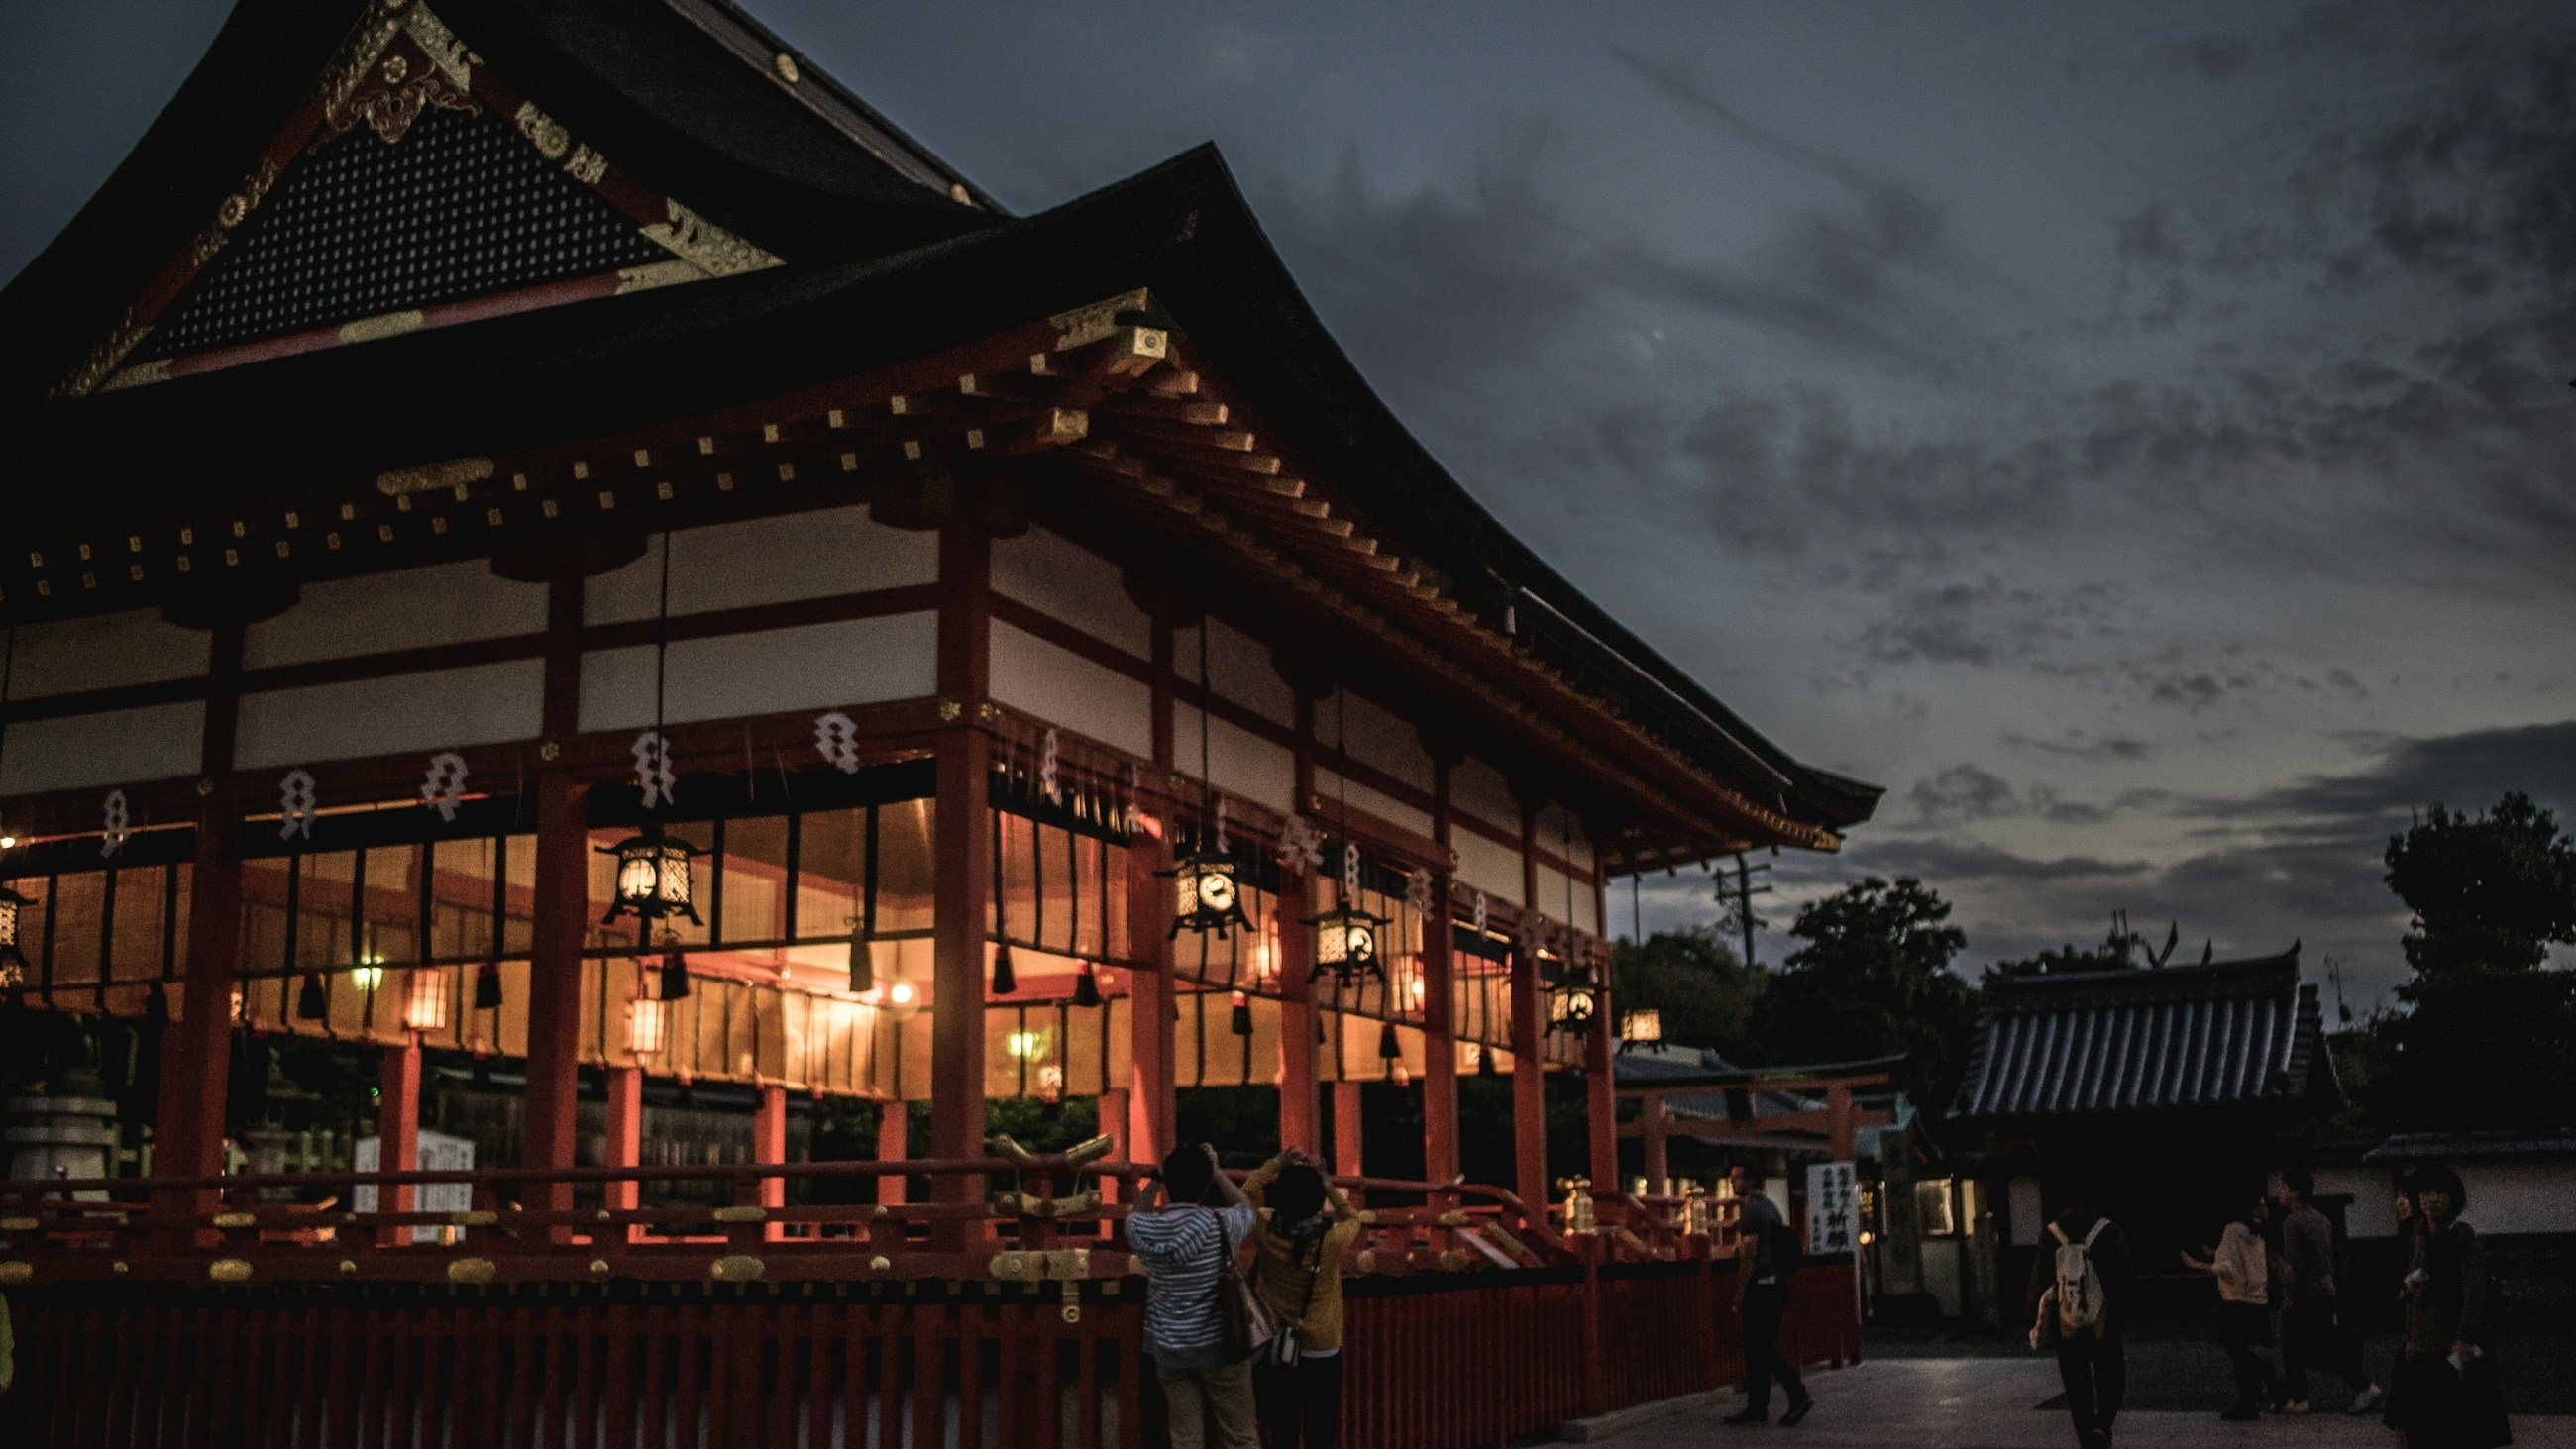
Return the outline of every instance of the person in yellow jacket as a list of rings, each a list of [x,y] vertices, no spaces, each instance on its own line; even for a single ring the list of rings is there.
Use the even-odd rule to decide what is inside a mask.
[[[1245,1182],[1246,1194],[1263,1209],[1264,1220],[1253,1236],[1256,1253],[1254,1286],[1283,1340],[1257,1355],[1256,1400],[1273,1449],[1333,1449],[1339,1423],[1343,1333],[1342,1259],[1363,1230],[1361,1215],[1327,1179],[1320,1161],[1291,1148],[1256,1170]]]

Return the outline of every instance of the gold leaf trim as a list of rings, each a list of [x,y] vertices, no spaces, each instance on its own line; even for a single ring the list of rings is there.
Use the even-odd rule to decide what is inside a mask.
[[[344,323],[338,330],[338,340],[344,344],[378,340],[407,334],[421,329],[425,322],[424,313],[415,308]]]
[[[644,226],[644,235],[711,276],[721,277],[780,265],[780,259],[718,226],[675,200],[666,199],[667,221]]]
[[[757,1281],[765,1277],[765,1263],[758,1257],[746,1254],[735,1254],[717,1258],[710,1266],[710,1278],[720,1282],[742,1282]]]
[[[1117,328],[1116,318],[1123,313],[1145,311],[1152,305],[1149,290],[1140,288],[1050,317],[1049,321],[1060,333],[1055,350],[1067,350],[1109,337]]]
[[[444,490],[487,480],[495,474],[494,461],[487,457],[467,457],[383,472],[377,476],[376,485],[379,492],[389,497]],[[493,1219],[486,1213],[486,1223]]]
[[[453,1260],[446,1265],[445,1275],[450,1283],[472,1285],[488,1284],[494,1280],[498,1269],[491,1259],[478,1257],[466,1257]]]
[[[223,1258],[211,1262],[208,1267],[208,1276],[213,1281],[230,1283],[247,1282],[252,1276],[252,1266],[247,1260],[239,1258]]]

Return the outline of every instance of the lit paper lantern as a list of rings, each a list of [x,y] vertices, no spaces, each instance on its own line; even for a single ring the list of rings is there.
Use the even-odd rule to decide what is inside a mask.
[[[665,1001],[649,997],[638,997],[629,1002],[627,1022],[627,1047],[630,1054],[641,1057],[657,1055],[663,1051],[667,1033],[668,1007]]]
[[[445,1029],[449,1021],[450,983],[448,969],[436,967],[414,967],[409,974],[403,1017],[405,1028],[415,1032],[433,1032]]]
[[[19,941],[22,908],[36,903],[8,885],[0,885],[0,989],[14,990],[24,987],[30,967]]]
[[[1383,978],[1386,970],[1380,957],[1380,933],[1388,919],[1346,904],[1309,919],[1308,923],[1315,928],[1315,965],[1308,979],[1312,980],[1330,973],[1339,985],[1355,985],[1371,974]]]

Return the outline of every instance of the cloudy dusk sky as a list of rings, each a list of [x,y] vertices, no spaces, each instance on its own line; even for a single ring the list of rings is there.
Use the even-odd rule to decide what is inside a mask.
[[[848,0],[752,0],[758,17],[1018,212],[1039,211],[1213,138],[1327,321],[1394,407],[1476,495],[1562,570],[1793,753],[1889,789],[1841,858],[1783,860],[1774,914],[1859,873],[1919,875],[1956,903],[1975,966],[2053,943],[2098,941],[2114,908],[2157,937],[2178,921],[2187,957],[2271,952],[2304,937],[2312,975],[2334,957],[2357,1010],[2402,980],[2401,913],[2379,882],[2379,849],[2415,806],[2481,806],[2514,787],[2576,815],[2576,145],[2576,8],[2560,4],[1484,4],[855,4]],[[19,0],[0,11],[0,272],[11,276],[83,202],[182,80],[225,13],[209,0]],[[1647,928],[1716,917],[1705,876],[1645,882]]]

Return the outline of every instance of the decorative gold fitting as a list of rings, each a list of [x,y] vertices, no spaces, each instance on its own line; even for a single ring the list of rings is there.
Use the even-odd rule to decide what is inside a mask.
[[[1123,313],[1147,311],[1151,305],[1150,292],[1138,288],[1049,318],[1049,322],[1061,334],[1054,348],[1059,351],[1069,350],[1112,336],[1117,329],[1116,318]]]
[[[200,777],[195,783],[195,793],[202,798],[212,796],[216,788],[215,782],[210,777]]]
[[[39,1230],[41,1224],[37,1218],[26,1216],[11,1216],[0,1219],[0,1231],[18,1232]]]
[[[338,1272],[344,1276],[354,1276],[357,1271],[357,1265],[354,1260],[344,1259],[337,1264]]]
[[[758,1257],[746,1254],[734,1254],[718,1258],[710,1266],[710,1274],[713,1280],[721,1282],[745,1282],[761,1280],[765,1275],[765,1263]]]
[[[995,1255],[988,1264],[988,1276],[998,1281],[1040,1281],[1045,1275],[1044,1256],[1009,1250]]]
[[[891,1270],[892,1266],[891,1260],[887,1257],[882,1255],[878,1255],[871,1258],[868,1265],[870,1272],[877,1274],[883,1274]]]
[[[1473,1221],[1472,1215],[1462,1209],[1453,1209],[1442,1213],[1435,1219],[1437,1225],[1447,1228],[1460,1228],[1470,1226]]]
[[[235,1229],[256,1227],[257,1221],[256,1214],[246,1211],[228,1211],[212,1215],[209,1221],[212,1226],[221,1229]]]
[[[605,1223],[612,1221],[612,1213],[606,1209],[600,1209],[595,1212],[595,1221]]]
[[[247,1260],[239,1258],[224,1258],[213,1261],[208,1267],[208,1277],[215,1282],[235,1283],[248,1281],[252,1276],[252,1266]]]
[[[1082,1317],[1079,1295],[1079,1282],[1068,1278],[1060,1282],[1060,1318],[1066,1324],[1078,1324]]]
[[[1450,1249],[1440,1253],[1436,1261],[1440,1272],[1454,1274],[1466,1271],[1470,1264],[1469,1255],[1462,1250]]]
[[[483,1227],[496,1225],[499,1219],[497,1212],[489,1210],[473,1210],[451,1214],[449,1220],[452,1225],[463,1227]]]
[[[938,716],[942,722],[954,722],[959,719],[963,711],[962,703],[956,700],[942,699],[938,705]]]
[[[593,1259],[588,1266],[588,1270],[592,1277],[601,1278],[608,1276],[611,1270],[609,1263],[603,1259]]]
[[[713,1221],[722,1224],[766,1222],[768,1215],[767,1210],[760,1206],[728,1206],[715,1209],[711,1215]]]
[[[545,740],[540,742],[537,752],[541,761],[551,763],[558,759],[561,753],[561,746],[555,740]]]
[[[114,1275],[122,1277],[130,1274],[130,1266],[125,1260],[117,1260],[111,1263],[111,1271]]]
[[[1376,1272],[1378,1255],[1374,1248],[1362,1250],[1356,1257],[1354,1264],[1355,1271],[1361,1274],[1368,1274]]]
[[[33,1276],[33,1264],[19,1260],[0,1262],[0,1283],[11,1284],[19,1284],[29,1282]]]
[[[446,1277],[452,1284],[483,1285],[494,1281],[497,1270],[493,1260],[479,1257],[466,1257],[453,1260],[446,1265]]]

